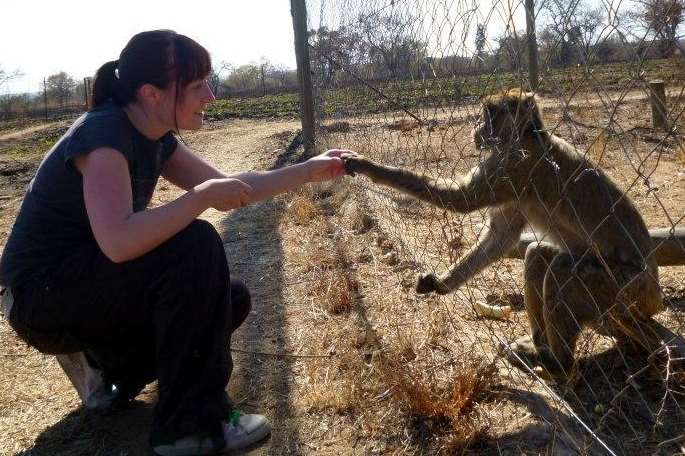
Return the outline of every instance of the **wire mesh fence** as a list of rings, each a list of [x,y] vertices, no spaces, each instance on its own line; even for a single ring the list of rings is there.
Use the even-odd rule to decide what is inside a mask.
[[[423,319],[396,323],[411,326],[414,337],[432,340],[411,363],[431,373],[456,357],[479,356],[498,361],[504,401],[487,410],[493,438],[508,437],[516,451],[601,454],[685,453],[682,363],[685,291],[682,283],[685,217],[685,90],[685,60],[681,35],[685,11],[681,0],[618,1],[600,0],[487,1],[463,0],[309,0],[307,10],[318,141],[331,145],[347,145],[377,164],[404,170],[375,169],[376,179],[405,190],[398,191],[356,178],[360,203],[377,221],[380,229],[418,272],[428,273],[433,291],[440,291],[440,309]],[[526,92],[534,89],[543,120],[538,124]],[[533,231],[526,242],[518,245],[520,231]],[[659,251],[668,237],[669,261]],[[521,347],[526,340],[536,346],[532,354]],[[560,360],[570,352],[575,363]]]

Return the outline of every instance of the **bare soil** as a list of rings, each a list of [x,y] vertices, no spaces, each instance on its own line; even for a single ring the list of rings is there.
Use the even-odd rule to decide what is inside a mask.
[[[577,454],[605,454],[597,442],[579,424],[573,413],[590,426],[618,454],[683,452],[681,440],[657,449],[658,442],[679,437],[685,424],[682,401],[662,401],[664,390],[660,377],[647,373],[625,380],[643,365],[618,351],[610,341],[589,332],[579,344],[579,377],[570,385],[548,385],[512,367],[498,356],[497,346],[527,332],[520,260],[503,260],[484,272],[467,288],[447,297],[419,296],[411,289],[418,271],[443,269],[473,242],[482,228],[483,214],[451,215],[373,186],[362,179],[344,179],[227,213],[209,211],[202,216],[213,223],[222,235],[232,273],[244,279],[253,292],[254,312],[233,337],[234,370],[228,391],[243,410],[266,414],[274,426],[271,439],[250,451],[254,454],[428,454],[461,452],[459,429],[475,429],[468,454]],[[0,455],[151,455],[147,437],[157,391],[151,384],[128,410],[99,417],[80,408],[78,397],[52,356],[41,355],[18,340],[4,320],[0,325]],[[620,105],[617,122],[600,141],[606,148],[590,147],[608,125],[604,105],[595,101],[592,109],[570,106],[572,121],[562,119],[562,111],[551,102],[545,115],[558,133],[589,153],[631,195],[651,227],[683,226],[685,214],[685,154],[682,137],[651,131],[643,97],[635,97]],[[471,107],[438,116],[431,127],[394,128],[400,114],[384,114],[346,120],[351,131],[321,136],[323,145],[349,147],[382,161],[445,176],[464,171],[480,159],[469,140]],[[227,172],[270,168],[299,158],[285,152],[298,127],[298,122],[233,120],[213,124],[184,138],[193,150]],[[496,373],[463,420],[461,428],[452,421],[425,419],[412,413],[411,403],[399,397],[392,376],[407,373],[436,392],[436,403],[465,369],[463,361],[474,359],[495,363]],[[40,154],[8,158],[0,156],[0,214],[0,247],[4,242]],[[683,266],[660,269],[668,309],[659,319],[681,335],[685,318],[685,288],[682,280]],[[476,317],[470,305],[479,296],[514,307],[508,320],[489,320]],[[180,193],[162,180],[152,201],[161,205]],[[0,153],[10,140],[13,147],[42,133],[37,130],[0,140]]]

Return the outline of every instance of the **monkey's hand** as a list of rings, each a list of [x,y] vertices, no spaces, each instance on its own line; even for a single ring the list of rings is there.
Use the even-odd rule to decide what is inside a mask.
[[[358,173],[364,174],[368,174],[368,172],[373,166],[373,162],[360,155],[352,156],[345,156],[345,155],[341,157],[346,171],[348,175],[354,176]]]
[[[431,292],[435,292],[442,295],[449,293],[450,290],[432,273],[419,275],[416,286],[416,292],[420,294],[426,294]]]

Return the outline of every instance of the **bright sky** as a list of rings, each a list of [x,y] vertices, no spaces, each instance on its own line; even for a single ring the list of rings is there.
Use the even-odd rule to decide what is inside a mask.
[[[224,60],[236,66],[259,61],[263,56],[274,64],[295,68],[294,42],[289,0],[206,0],[202,1],[156,0],[0,0],[0,47],[0,66],[6,71],[21,70],[25,76],[0,89],[4,92],[36,92],[41,90],[43,78],[63,70],[78,80],[94,74],[97,68],[107,61],[116,59],[130,37],[140,31],[161,28],[170,28],[193,38],[208,49],[216,66]],[[429,44],[429,54],[434,56],[461,55],[472,53],[476,23],[487,23],[490,43],[508,26],[520,30],[525,30],[525,17],[522,0],[434,0],[418,2],[414,0],[308,0],[310,29],[322,24],[332,28],[357,22],[360,11],[371,17],[394,8],[399,12],[409,11],[421,19],[410,25],[415,37]],[[625,5],[629,0],[585,0],[592,5],[614,3]]]
[[[225,61],[238,65],[256,62],[264,56],[273,63],[295,68],[294,42],[289,0],[207,0],[203,1],[147,0],[0,0],[0,67],[7,71],[21,70],[25,75],[1,91],[24,92],[40,91],[43,78],[60,71],[65,71],[77,79],[92,75],[101,64],[116,59],[130,37],[140,31],[162,28],[169,28],[189,36],[207,48],[216,64]]]

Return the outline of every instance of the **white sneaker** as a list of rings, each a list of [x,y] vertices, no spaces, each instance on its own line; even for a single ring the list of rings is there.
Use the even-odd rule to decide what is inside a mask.
[[[234,409],[231,419],[223,425],[223,433],[226,445],[222,448],[217,448],[213,440],[209,437],[187,437],[177,440],[172,444],[154,446],[153,451],[159,456],[190,456],[216,454],[247,447],[262,440],[270,434],[270,426],[267,420],[263,415],[253,414],[241,414],[238,410]]]
[[[57,360],[76,390],[84,406],[89,409],[94,410],[106,410],[111,407],[117,392],[115,386],[108,387],[104,381],[103,375],[101,370],[93,368],[88,362],[83,352],[56,355]]]

